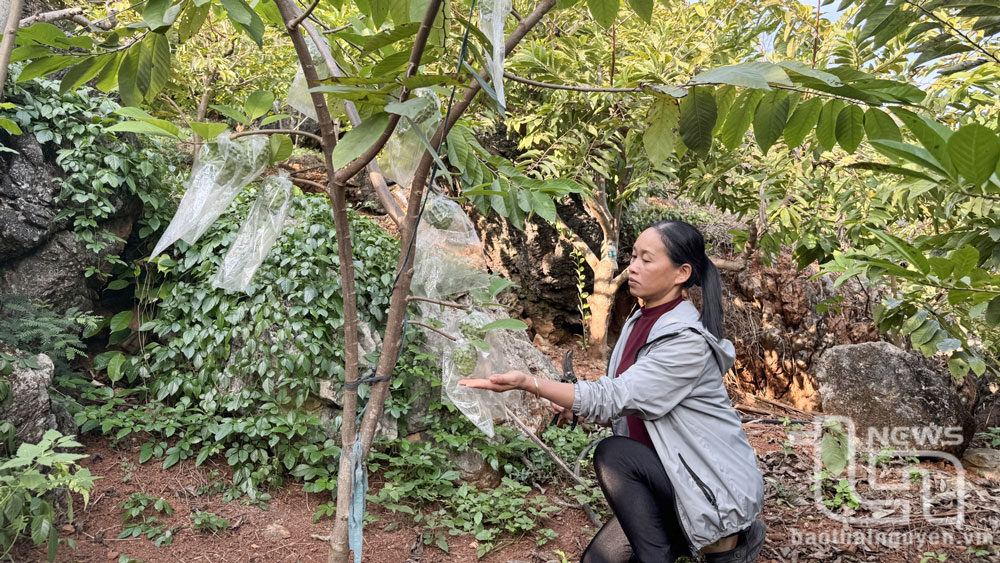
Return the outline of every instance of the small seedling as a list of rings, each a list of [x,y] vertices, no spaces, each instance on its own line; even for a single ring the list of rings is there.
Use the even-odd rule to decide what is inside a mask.
[[[230,525],[229,521],[211,512],[197,512],[190,515],[193,521],[193,528],[198,531],[206,531],[214,533],[221,531],[228,530]]]

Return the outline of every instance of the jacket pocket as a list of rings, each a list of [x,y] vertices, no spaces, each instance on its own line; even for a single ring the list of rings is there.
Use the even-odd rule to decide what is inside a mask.
[[[700,489],[710,504],[715,509],[720,527],[722,524],[722,519],[715,495],[712,491],[692,469],[686,462],[681,454],[678,451],[678,456],[682,464]]]

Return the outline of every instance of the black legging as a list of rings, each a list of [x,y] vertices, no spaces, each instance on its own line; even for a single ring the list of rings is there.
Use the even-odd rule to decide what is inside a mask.
[[[690,556],[690,550],[677,516],[673,488],[655,451],[645,445],[626,437],[616,436],[604,439],[597,445],[594,456],[595,471],[602,490],[615,515],[599,531],[581,557],[581,563],[671,562],[682,556]]]

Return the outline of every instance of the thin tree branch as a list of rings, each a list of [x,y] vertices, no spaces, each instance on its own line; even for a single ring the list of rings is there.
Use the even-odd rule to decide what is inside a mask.
[[[502,75],[508,79],[516,82],[548,89],[563,90],[582,92],[626,93],[636,93],[645,91],[645,86],[632,87],[628,88],[608,87],[580,86],[550,83],[543,82],[521,77],[506,71]]]
[[[74,16],[83,14],[83,7],[76,7],[51,11],[38,14],[21,19],[19,23],[19,28],[27,27],[35,23],[49,23],[62,20],[69,19]]]
[[[415,326],[429,330],[438,334],[452,341],[457,341],[457,338],[451,335],[450,335],[439,329],[421,322],[415,321],[407,321],[411,326]]]
[[[290,30],[294,30],[300,25],[302,21],[309,17],[319,4],[321,0],[316,0],[301,14],[297,18],[290,22],[287,26]]]
[[[995,62],[1000,63],[1000,59],[993,53],[989,51],[966,34],[944,19],[935,14],[921,5],[916,3],[911,0],[903,0],[908,4],[916,8],[945,26],[958,35],[969,44]]]
[[[629,271],[626,266],[612,281],[612,283],[616,289],[622,285],[629,277]]]
[[[334,185],[345,185],[347,181],[363,169],[367,163],[374,159],[388,141],[399,122],[401,117],[399,114],[391,114],[385,129],[372,145],[353,161],[335,173],[333,181]],[[405,78],[409,78],[415,75],[418,68],[432,28],[443,0],[429,0],[428,7],[415,37],[414,42],[405,72]],[[399,95],[398,102],[405,102],[410,94],[410,89],[404,86]]]
[[[257,129],[255,130],[250,130],[234,133],[229,137],[232,139],[250,135],[267,135],[282,134],[303,136],[314,140],[323,146],[323,138],[316,134],[300,130],[286,129]]]
[[[318,190],[322,193],[327,191],[327,187],[323,185],[313,181],[302,178],[295,177],[290,175],[289,178],[292,182],[312,187]]]
[[[989,195],[981,194],[977,194],[969,192],[960,191],[956,193],[970,197],[973,197],[985,199],[993,201],[1000,201],[1000,196]]]
[[[523,421],[512,412],[508,407],[504,406],[505,413],[508,418],[513,421],[522,433],[542,449],[572,480],[581,485],[588,488],[593,485],[586,482],[570,469],[560,457],[536,435],[531,431]]]
[[[15,40],[24,5],[24,0],[11,0],[7,19],[4,23],[4,32],[2,40],[0,43],[0,101],[3,101],[3,93],[11,55],[15,45]]]
[[[470,310],[470,306],[452,302],[444,301],[417,296],[409,296],[407,299],[408,302],[420,301],[454,308],[462,310]]]

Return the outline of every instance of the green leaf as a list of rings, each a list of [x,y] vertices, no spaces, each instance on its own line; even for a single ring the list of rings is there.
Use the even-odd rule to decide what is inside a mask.
[[[786,145],[790,148],[800,146],[806,136],[815,126],[822,108],[822,100],[815,97],[807,100],[798,105],[785,126],[784,133]]]
[[[712,144],[712,133],[717,117],[717,108],[712,89],[705,87],[693,87],[686,97],[682,99],[680,106],[679,127],[682,139],[687,147],[703,156],[707,154]]]
[[[9,119],[4,118],[0,118],[0,129],[3,129],[14,135],[21,135],[22,131],[16,123]]]
[[[482,330],[487,331],[498,329],[521,331],[526,330],[527,326],[522,320],[506,318],[504,319],[499,319],[483,325]]]
[[[153,31],[159,33],[163,33],[175,22],[182,4],[172,5],[172,0],[148,0],[142,13],[144,23]]]
[[[888,140],[871,140],[870,144],[880,152],[885,155],[893,158],[902,159],[917,164],[934,172],[942,176],[948,176],[938,161],[926,150],[921,147],[911,145],[907,143]]]
[[[211,5],[207,3],[190,7],[184,11],[181,21],[178,27],[178,41],[183,44],[196,35],[197,35],[210,13]]]
[[[222,115],[244,125],[249,125],[250,121],[243,113],[240,109],[227,105],[219,105],[213,104],[208,107],[210,107]]]
[[[294,147],[292,140],[288,135],[280,134],[276,135],[272,135],[269,140],[270,158],[270,163],[275,163],[283,161],[288,158],[292,154]]]
[[[385,130],[388,122],[388,115],[384,113],[379,113],[366,119],[356,127],[352,129],[339,140],[333,152],[333,168],[338,170],[358,157],[376,141]]]
[[[419,23],[413,22],[409,22],[400,24],[393,28],[385,30],[369,38],[362,46],[363,54],[368,54],[381,48],[416,34],[419,28]]]
[[[816,131],[817,140],[824,149],[829,150],[833,148],[836,144],[836,130],[837,118],[845,103],[841,100],[835,99],[826,103],[823,107],[819,115]]]
[[[884,111],[878,108],[870,108],[865,112],[864,121],[864,125],[865,131],[869,139],[886,139],[896,141],[902,141],[900,130],[894,120]]]
[[[157,136],[164,136],[178,138],[177,133],[154,124],[142,121],[124,121],[108,127],[105,131],[114,132],[127,132]],[[171,125],[176,131],[176,127]]]
[[[58,55],[55,55],[37,59],[22,68],[21,72],[18,76],[17,81],[19,83],[45,76],[71,66],[80,61],[79,57]]]
[[[84,58],[82,62],[70,69],[63,78],[60,83],[59,90],[60,94],[75,90],[93,78],[109,63],[116,58],[114,54],[103,55]]]
[[[842,431],[840,433],[824,432],[821,443],[821,459],[825,468],[833,475],[838,475],[843,472],[847,465],[849,449],[846,439]]]
[[[109,325],[111,332],[116,332],[127,329],[133,319],[133,311],[127,310],[119,313],[113,316],[109,323]]]
[[[262,90],[257,90],[249,96],[244,106],[245,111],[250,120],[253,121],[269,112],[272,108],[275,98],[273,92]]]
[[[195,133],[205,140],[213,139],[222,133],[227,129],[227,125],[223,123],[195,122],[191,122],[190,126]]]
[[[243,0],[220,0],[220,2],[226,10],[230,18],[238,27],[242,29],[257,43],[258,47],[262,47],[262,39],[264,30],[264,26],[263,22],[257,13]]]
[[[992,299],[987,307],[985,315],[986,322],[990,325],[996,327],[1000,322],[1000,296],[999,296]]]
[[[763,98],[758,106],[753,120],[754,134],[756,141],[762,152],[766,154],[770,148],[782,134],[787,121],[790,104],[789,96],[784,91],[771,91]]]
[[[541,192],[529,191],[528,194],[532,207],[532,211],[550,223],[555,223],[557,220],[557,214],[555,204],[550,196]]]
[[[962,176],[975,185],[981,185],[987,181],[993,173],[1000,158],[1000,142],[994,132],[983,125],[973,123],[963,126],[951,136],[947,143],[947,150],[952,162]]]
[[[936,121],[926,118],[904,108],[893,105],[890,110],[905,125],[921,144],[934,158],[940,165],[941,169],[947,172],[945,176],[953,177],[954,166],[947,151],[947,142],[953,132]]]
[[[714,68],[694,76],[690,81],[696,83],[727,84],[735,86],[766,90],[770,90],[770,83],[792,86],[792,84],[787,74],[781,67],[767,62],[756,61],[741,64]]]
[[[428,107],[429,102],[429,98],[423,97],[413,97],[401,103],[396,100],[385,105],[384,110],[389,113],[396,114],[415,119],[421,111]]]
[[[144,49],[144,42],[129,48],[122,61],[118,74],[118,79],[119,93],[123,105],[130,106],[138,106],[142,101],[143,95],[138,86],[137,79],[139,60]]]
[[[793,74],[810,78],[820,81],[831,87],[839,87],[844,85],[838,76],[824,71],[814,69],[805,63],[798,61],[790,60],[778,62],[777,64]]]
[[[107,370],[110,381],[115,382],[119,381],[122,377],[122,366],[125,360],[125,355],[118,353],[113,356],[108,363]]]
[[[651,22],[654,4],[654,0],[628,0],[628,4],[633,10],[645,23],[650,24]]]
[[[721,132],[721,139],[724,145],[730,150],[734,150],[740,146],[756,112],[757,107],[764,94],[762,91],[750,89],[742,92],[736,100],[726,119]]]
[[[849,153],[853,153],[864,138],[865,133],[864,126],[864,112],[858,105],[849,105],[838,114],[836,122],[836,134],[837,140],[843,149]]]
[[[966,244],[961,248],[952,252],[949,261],[952,267],[950,275],[956,279],[960,279],[970,274],[974,268],[978,265],[980,256],[979,252],[974,246]]]
[[[95,79],[95,87],[99,90],[106,93],[109,92],[118,85],[118,73],[125,56],[126,52],[120,52],[113,55],[113,60],[99,73]]]
[[[650,108],[647,120],[649,125],[643,135],[643,145],[646,151],[650,164],[654,167],[658,166],[674,153],[676,142],[677,130],[679,122],[679,107],[676,99],[668,96],[656,96]]]
[[[171,62],[169,42],[165,35],[157,33],[148,36],[144,41],[150,43],[147,48],[149,55],[149,75],[148,86],[144,94],[144,98],[147,102],[151,102],[165,86],[169,77]]]
[[[587,0],[589,10],[594,20],[604,28],[610,28],[616,18],[620,3],[619,0]]]
[[[899,238],[879,230],[871,229],[872,234],[881,239],[894,249],[920,272],[925,274],[930,271],[930,265],[923,253],[905,241]]]

